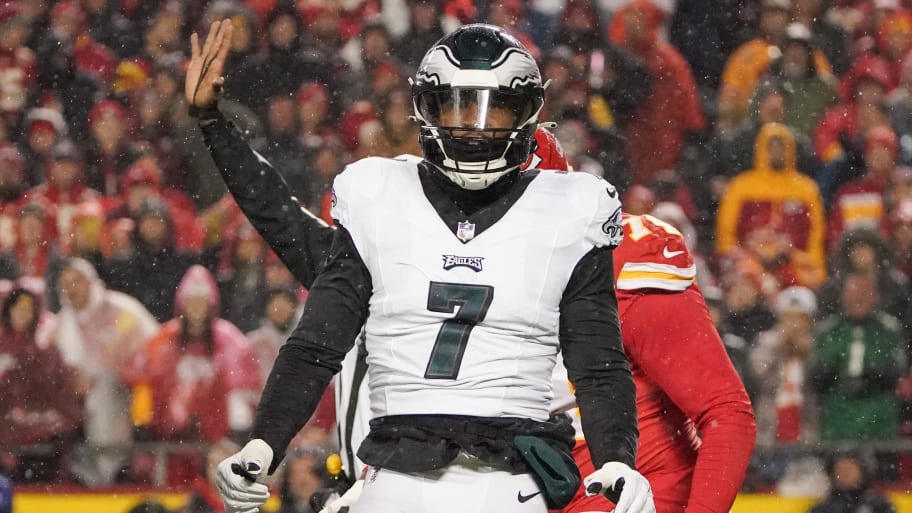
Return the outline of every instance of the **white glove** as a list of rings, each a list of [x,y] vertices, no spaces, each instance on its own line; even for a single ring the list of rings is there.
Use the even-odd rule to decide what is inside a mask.
[[[340,497],[324,505],[324,506],[319,513],[337,513],[344,507],[352,507],[357,501],[361,494],[364,482],[363,480],[358,480]]]
[[[600,493],[607,497],[611,494],[618,498],[614,513],[656,513],[651,487],[645,477],[628,466],[620,462],[608,462],[584,479],[586,495],[590,497]]]
[[[268,486],[257,482],[261,476],[265,476],[272,462],[273,452],[269,445],[261,439],[254,439],[247,443],[241,451],[223,460],[218,466],[216,477],[216,485],[221,496],[226,509],[226,513],[256,513],[259,509],[270,497]]]

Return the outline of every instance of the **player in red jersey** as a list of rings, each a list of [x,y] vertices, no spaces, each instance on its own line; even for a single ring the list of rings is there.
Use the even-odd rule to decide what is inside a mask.
[[[638,426],[640,434],[636,468],[650,481],[657,513],[728,513],[742,482],[755,442],[756,426],[749,398],[730,360],[708,312],[703,296],[696,283],[694,262],[681,233],[673,226],[652,216],[637,216],[623,213],[624,242],[613,252],[622,336],[637,389]],[[544,169],[572,170],[553,134],[541,127],[536,133],[537,148],[528,166]],[[601,495],[587,496],[584,484],[562,513],[581,513],[609,511],[614,507]],[[577,424],[578,441],[572,453],[583,477],[595,472],[582,432]],[[573,406],[571,390],[556,383],[553,410]]]
[[[701,292],[696,284],[693,259],[680,234],[673,226],[651,216],[623,215],[625,240],[615,252],[614,260],[622,335],[636,385],[639,438],[637,468],[651,483],[657,513],[728,513],[744,477],[755,442],[756,425],[748,396],[729,359],[710,317]],[[588,496],[582,488],[562,513],[610,511],[613,506],[601,496]],[[579,439],[572,453],[584,477],[594,471],[584,439]]]

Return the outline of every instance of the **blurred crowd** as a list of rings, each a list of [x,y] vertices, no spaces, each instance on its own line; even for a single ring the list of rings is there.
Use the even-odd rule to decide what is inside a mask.
[[[531,49],[549,81],[542,119],[559,123],[554,130],[575,170],[605,177],[620,188],[626,212],[652,215],[682,231],[697,258],[698,279],[730,354],[750,393],[758,416],[760,447],[856,440],[896,441],[912,435],[912,376],[909,365],[912,306],[912,3],[907,0],[401,0],[25,0],[0,2],[0,413],[0,468],[15,481],[62,481],[94,486],[150,481],[152,454],[130,449],[136,441],[197,442],[221,451],[250,427],[260,388],[307,295],[242,215],[222,183],[182,96],[190,33],[203,31],[216,19],[231,18],[234,32],[221,108],[283,175],[305,207],[327,218],[331,180],[348,163],[366,156],[420,154],[407,79],[435,40],[459,25],[479,20],[503,26]],[[309,457],[306,473],[320,475],[320,454],[331,448],[334,416],[330,392],[294,446]],[[168,484],[200,483],[200,501],[218,501],[206,482],[206,451],[193,445],[168,457]],[[758,465],[754,486],[780,482],[803,468],[792,462]],[[912,479],[912,465],[896,454],[879,460],[884,479]]]

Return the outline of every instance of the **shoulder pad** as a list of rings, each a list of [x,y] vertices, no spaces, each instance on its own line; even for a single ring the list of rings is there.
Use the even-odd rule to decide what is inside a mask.
[[[369,157],[354,162],[346,166],[342,172],[335,177],[331,195],[331,217],[345,227],[352,218],[352,211],[355,205],[362,205],[369,204],[370,199],[381,193],[386,182],[392,173],[415,169],[415,163],[407,160],[373,157]]]
[[[622,211],[617,189],[609,182],[601,178],[586,173],[572,172],[564,175],[584,183],[586,187],[595,192],[595,209],[586,232],[586,238],[592,242],[596,247],[606,247],[612,249],[619,247],[624,236],[621,224]]]
[[[622,221],[625,241],[614,251],[614,263],[618,290],[633,290],[650,288],[674,291],[684,291],[695,282],[696,270],[692,255],[686,245],[682,234],[672,225],[650,215],[634,215],[624,214]]]

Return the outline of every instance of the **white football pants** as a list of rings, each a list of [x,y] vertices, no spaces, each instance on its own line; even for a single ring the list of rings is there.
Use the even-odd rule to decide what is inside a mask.
[[[488,465],[471,456],[461,452],[453,462],[443,469],[419,473],[401,473],[382,468],[378,470],[372,467],[366,473],[363,491],[357,503],[350,509],[351,513],[547,513],[546,502],[530,474],[514,474]]]

